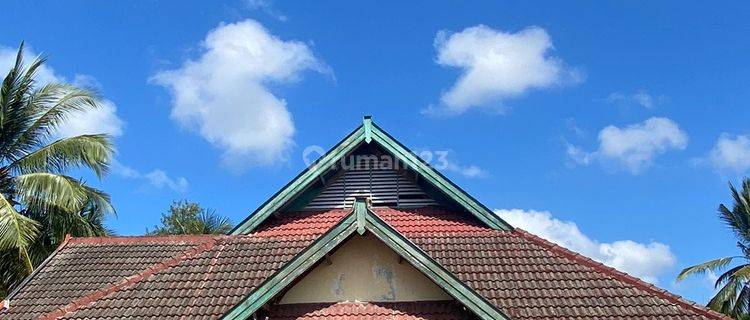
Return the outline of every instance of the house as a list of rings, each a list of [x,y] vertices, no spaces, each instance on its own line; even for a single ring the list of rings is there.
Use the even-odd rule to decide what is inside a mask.
[[[729,319],[642,281],[511,226],[419,158],[365,116],[364,123],[275,194],[226,236],[69,238],[7,299],[0,317],[10,319],[472,319],[552,320],[557,319]]]

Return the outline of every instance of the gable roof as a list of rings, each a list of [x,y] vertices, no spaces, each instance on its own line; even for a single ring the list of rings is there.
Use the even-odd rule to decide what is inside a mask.
[[[488,320],[510,319],[492,304],[477,293],[436,262],[420,249],[366,207],[365,200],[360,198],[355,204],[353,211],[332,227],[276,273],[255,289],[239,304],[226,314],[222,319],[241,320],[248,318],[286,288],[295,280],[356,232],[361,235],[370,232],[376,236],[384,243],[449,294],[480,318]]]
[[[135,319],[218,319],[246,297],[252,291],[343,218],[352,210],[331,210],[316,212],[297,212],[275,217],[249,235],[231,236],[74,238],[59,249],[54,257],[10,297],[10,309],[0,311],[0,318],[35,319],[66,306],[76,306],[60,318],[112,319],[129,317]],[[514,320],[549,320],[566,319],[589,320],[654,319],[730,319],[641,281],[520,230],[493,230],[464,214],[442,208],[426,207],[407,209],[381,208],[372,211],[461,281]],[[132,278],[136,274],[144,275],[138,280],[121,286],[105,295],[95,296],[97,292]],[[339,319],[361,319],[367,315],[347,307],[352,316]],[[188,255],[187,251],[212,243],[207,250]],[[176,257],[180,262],[171,266],[164,263]],[[297,308],[309,310],[316,307],[298,304]],[[401,313],[413,309],[400,308]]]
[[[531,320],[575,319],[580,320],[661,319],[731,319],[671,293],[521,230],[492,230],[450,210],[434,207],[408,209],[380,208],[373,211],[455,276],[493,304],[512,319]],[[258,234],[286,234],[304,235],[317,230],[326,230],[347,213],[341,209],[322,212],[302,212],[274,219],[257,230]]]
[[[325,255],[355,233],[371,233],[454,298],[473,315],[484,319],[545,320],[568,319],[584,320],[657,319],[725,320],[729,318],[682,299],[663,290],[508,225],[389,136],[366,118],[362,125],[267,202],[228,236],[126,237],[66,239],[63,245],[9,296],[11,307],[0,311],[0,318],[25,319],[99,319],[126,318],[149,319],[230,319],[250,315],[264,305],[271,314],[308,319],[328,315],[341,315],[341,319],[364,318],[374,314],[407,319],[424,318],[426,303],[389,304],[369,303],[305,304],[282,306],[267,304]],[[290,203],[339,158],[363,144],[377,142],[459,206],[406,208],[368,208],[361,199],[352,208],[323,211],[288,212]],[[449,319],[464,318],[448,311],[434,316]]]
[[[511,226],[496,215],[490,210],[456,185],[375,124],[370,117],[365,116],[361,125],[332,148],[313,165],[306,169],[270,198],[231,231],[230,234],[246,234],[250,233],[272,214],[276,212],[292,201],[340,160],[361,144],[375,142],[386,150],[450,199],[488,226],[492,228],[510,230]]]

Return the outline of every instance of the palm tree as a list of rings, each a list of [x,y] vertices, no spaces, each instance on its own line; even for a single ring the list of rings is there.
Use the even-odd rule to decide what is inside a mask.
[[[27,275],[52,252],[68,233],[77,236],[96,236],[105,235],[109,232],[103,226],[104,215],[114,212],[107,194],[65,174],[69,170],[81,168],[91,170],[100,178],[106,173],[113,150],[109,136],[102,134],[83,135],[60,139],[55,131],[70,115],[101,106],[93,92],[62,83],[39,84],[35,82],[35,73],[46,60],[40,56],[25,67],[23,59],[24,46],[22,42],[15,63],[3,80],[0,90],[0,295],[4,295]]]
[[[682,280],[691,275],[700,275],[709,272],[719,272],[732,265],[736,265],[722,273],[715,282],[715,288],[721,288],[709,302],[707,306],[711,309],[739,319],[748,319],[748,312],[750,307],[750,184],[750,178],[745,178],[740,192],[730,183],[730,188],[734,202],[731,210],[721,203],[718,210],[720,219],[728,226],[737,240],[737,245],[742,255],[725,257],[713,260],[684,269],[678,276],[678,281]]]
[[[156,227],[154,231],[146,233],[150,235],[184,235],[188,234],[192,235],[203,234],[225,234],[232,230],[233,226],[229,219],[219,216],[215,211],[203,209],[199,204],[184,200],[173,202],[169,209],[168,213],[162,215],[161,221],[162,225]]]

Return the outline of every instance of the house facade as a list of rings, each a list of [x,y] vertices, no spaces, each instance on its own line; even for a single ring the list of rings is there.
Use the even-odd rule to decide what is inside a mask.
[[[728,319],[635,278],[511,226],[418,157],[365,116],[362,124],[255,210],[227,236],[203,236],[70,238],[6,299],[0,318],[7,319],[343,319],[543,319]]]

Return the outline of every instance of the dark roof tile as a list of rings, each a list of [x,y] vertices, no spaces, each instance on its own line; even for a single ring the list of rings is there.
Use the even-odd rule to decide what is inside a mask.
[[[176,319],[186,317],[197,319],[216,319],[242,300],[249,292],[348,213],[340,209],[322,212],[300,212],[269,219],[249,236],[130,237],[72,239],[11,298],[10,309],[0,313],[0,317],[16,319],[38,318],[44,315],[69,319]],[[500,231],[484,227],[471,216],[437,208],[422,208],[409,210],[375,209],[375,213],[416,244],[430,256],[512,318],[517,320],[670,319],[728,319],[688,302],[663,290],[541,239],[522,230]],[[396,304],[359,304],[298,305],[295,310],[305,310],[304,317],[345,313],[355,309],[370,310],[378,315],[396,312],[405,319],[456,319],[424,317],[419,310]],[[277,314],[293,319],[293,312],[281,306]],[[341,314],[340,319],[353,318]]]

